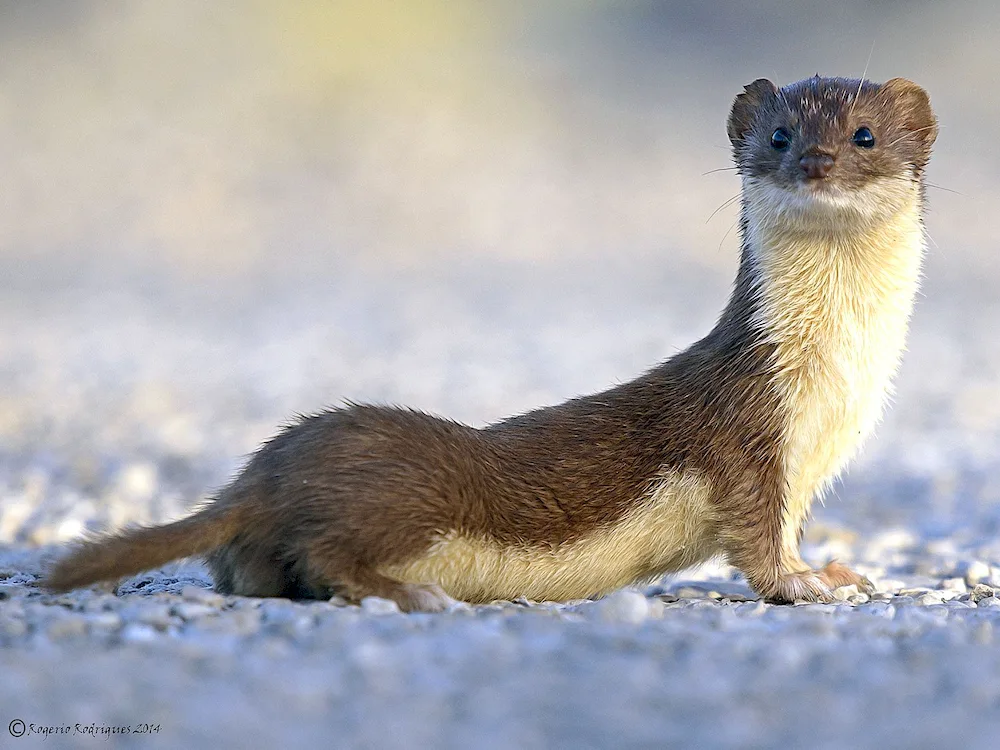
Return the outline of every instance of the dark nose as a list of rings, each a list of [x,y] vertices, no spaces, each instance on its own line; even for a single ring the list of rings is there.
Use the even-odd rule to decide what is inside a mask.
[[[831,171],[834,165],[834,159],[831,155],[823,153],[817,154],[808,154],[801,157],[799,161],[800,167],[807,178],[813,179],[826,178]]]

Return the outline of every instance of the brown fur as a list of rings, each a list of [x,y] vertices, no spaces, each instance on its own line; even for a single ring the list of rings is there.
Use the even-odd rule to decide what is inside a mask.
[[[262,447],[235,481],[202,511],[176,523],[88,542],[52,568],[45,585],[57,591],[138,572],[184,555],[206,554],[219,592],[263,596],[324,597],[337,593],[354,600],[373,594],[395,599],[405,609],[440,609],[452,592],[474,602],[517,593],[521,578],[443,589],[448,577],[418,566],[424,560],[440,566],[467,564],[489,554],[500,561],[526,555],[561,585],[551,591],[582,596],[604,593],[615,577],[583,576],[573,565],[601,565],[609,553],[592,540],[608,539],[643,512],[659,512],[660,487],[708,487],[708,508],[682,532],[634,545],[627,566],[629,580],[647,579],[721,551],[744,572],[755,589],[774,600],[827,598],[832,587],[866,581],[840,565],[812,572],[798,559],[797,544],[810,498],[791,498],[795,468],[786,449],[793,409],[787,376],[788,341],[774,336],[763,301],[762,249],[753,244],[759,217],[749,214],[745,194],[741,261],[732,297],[713,331],[694,346],[635,380],[598,394],[511,418],[480,430],[410,410],[353,404],[299,420]],[[755,81],[736,100],[727,127],[741,175],[780,189],[799,189],[798,156],[819,149],[833,154],[836,166],[821,188],[852,192],[887,176],[919,185],[934,137],[934,121],[924,91],[900,78],[883,85],[817,77],[779,90],[766,80]],[[861,154],[848,140],[861,123],[872,128],[882,148]],[[769,147],[770,133],[779,125],[795,132],[794,148],[782,156]],[[448,557],[456,538],[470,558]],[[694,540],[689,551],[669,549],[680,538]],[[416,581],[385,572],[413,570]],[[628,557],[629,538],[621,539],[622,554]],[[575,559],[563,552],[590,549]],[[826,243],[841,242],[837,229]]]

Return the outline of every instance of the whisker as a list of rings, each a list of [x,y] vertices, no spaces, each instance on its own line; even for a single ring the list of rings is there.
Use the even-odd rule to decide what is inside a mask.
[[[723,237],[719,244],[719,251],[721,252],[723,244],[733,229],[739,223],[739,218],[737,218],[729,227]]]
[[[725,201],[716,209],[711,214],[706,221],[706,224],[711,221],[712,218],[721,211],[730,206],[735,202],[741,197],[742,193],[740,192]]]
[[[777,92],[778,90],[778,97],[786,107],[790,109],[790,107],[788,103],[784,93],[782,87],[778,87]],[[775,70],[774,75],[775,80],[780,80]]]
[[[853,114],[854,109],[861,92],[863,85],[872,57],[877,37],[877,35],[873,40],[867,60],[859,84],[858,89],[855,95],[849,114]]]
[[[901,142],[911,135],[934,129],[937,125],[924,126],[925,127],[910,131],[906,131],[885,147],[890,148]]]
[[[733,171],[739,169],[735,165],[730,167],[725,167],[713,169],[706,172],[702,173],[702,177],[703,176],[719,172],[728,171]]]
[[[958,195],[964,197],[968,197],[964,193],[932,183],[924,181],[926,186],[940,190]]]
[[[941,250],[940,246],[934,239],[927,230],[925,226],[923,229],[923,234],[934,246],[936,250]]]

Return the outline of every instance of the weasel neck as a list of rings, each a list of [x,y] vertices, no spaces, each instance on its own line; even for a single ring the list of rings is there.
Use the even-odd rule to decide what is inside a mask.
[[[784,423],[782,452],[788,493],[786,512],[790,514],[788,546],[797,545],[796,534],[807,516],[811,499],[838,474],[879,420],[904,348],[907,327],[919,281],[924,245],[918,189],[899,211],[876,222],[865,222],[839,230],[825,219],[819,227],[810,227],[798,216],[795,222],[774,221],[772,215],[761,221],[745,203],[743,218],[744,244],[738,286],[730,308],[743,311],[758,341],[771,348],[769,372],[779,402]],[[740,292],[749,296],[744,300],[736,299]]]
[[[919,195],[915,190],[912,200],[882,221],[839,226],[823,221],[813,228],[803,222],[759,221],[752,210],[744,208],[744,247],[741,274],[747,274],[754,298],[752,322],[776,348],[776,362],[779,372],[822,366],[836,367],[851,363],[850,348],[862,355],[875,354],[874,348],[892,351],[898,359],[919,281],[924,247]]]

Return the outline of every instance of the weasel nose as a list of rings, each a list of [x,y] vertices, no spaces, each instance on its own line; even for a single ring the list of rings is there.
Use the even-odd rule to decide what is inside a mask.
[[[800,167],[807,178],[813,179],[826,178],[832,169],[834,164],[834,159],[830,154],[821,153],[819,154],[808,154],[801,157],[799,161]]]

